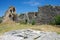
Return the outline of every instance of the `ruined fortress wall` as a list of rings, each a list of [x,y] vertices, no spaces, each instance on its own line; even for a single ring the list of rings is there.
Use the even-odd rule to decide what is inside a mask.
[[[39,12],[27,12],[29,13],[20,14],[19,19],[20,17],[20,21],[23,21],[28,20],[28,22],[30,22],[37,17],[37,13]]]
[[[14,22],[21,21],[25,21],[26,19],[30,22],[34,19],[37,24],[48,24],[52,21],[53,21],[55,16],[58,15],[60,15],[60,6],[56,6],[46,5],[47,6],[38,7],[38,12],[30,12],[22,14],[19,15],[21,16],[18,17],[16,13],[16,11],[15,7],[11,7],[13,6],[9,7],[9,8],[6,12],[3,18],[3,22],[12,22],[10,21]],[[19,20],[17,19],[19,18]]]
[[[60,6],[56,6],[46,5],[47,6],[38,7],[38,12],[28,12],[27,15],[25,14],[22,15],[22,13],[20,18],[24,20],[26,19],[30,19],[29,20],[30,22],[34,19],[37,25],[38,24],[48,24],[52,21],[53,21],[55,16],[58,15],[60,15]],[[27,16],[28,16],[28,17],[27,18]],[[24,19],[24,18],[25,18],[25,19]]]
[[[60,15],[60,6],[56,6],[46,5],[48,6],[39,7],[38,10],[38,18],[39,16],[38,20],[40,21],[40,24],[48,24],[52,21],[54,20],[54,16],[59,15]]]

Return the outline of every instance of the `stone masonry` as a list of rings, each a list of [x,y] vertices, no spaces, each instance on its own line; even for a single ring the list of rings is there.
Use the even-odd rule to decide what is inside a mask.
[[[46,5],[47,6],[38,7],[38,14],[36,15],[38,15],[36,19],[36,23],[43,24],[48,24],[53,21],[55,16],[60,15],[60,6],[56,6]]]
[[[52,21],[53,21],[55,16],[60,15],[60,6],[57,6],[45,5],[46,6],[38,7],[38,12],[30,12],[22,14],[21,14],[18,16],[17,16],[15,7],[11,6],[6,12],[3,18],[3,23],[8,22],[19,22],[23,21],[28,20],[29,24],[30,22],[31,24],[32,20],[35,20],[36,24],[48,24]]]

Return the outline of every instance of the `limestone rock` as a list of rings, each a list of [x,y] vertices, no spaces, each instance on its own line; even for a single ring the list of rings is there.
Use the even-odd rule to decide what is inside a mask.
[[[7,23],[16,22],[18,20],[17,17],[16,11],[15,7],[12,6],[10,7],[9,8],[6,12],[3,18],[3,22],[1,23]]]
[[[24,29],[22,30],[17,30],[8,32],[7,31],[4,35],[0,36],[0,40],[60,40],[60,35],[55,32],[50,32],[38,31],[30,29]]]

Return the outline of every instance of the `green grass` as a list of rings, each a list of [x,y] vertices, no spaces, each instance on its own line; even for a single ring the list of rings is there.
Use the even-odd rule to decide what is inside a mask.
[[[60,32],[56,32],[59,34],[60,34]]]

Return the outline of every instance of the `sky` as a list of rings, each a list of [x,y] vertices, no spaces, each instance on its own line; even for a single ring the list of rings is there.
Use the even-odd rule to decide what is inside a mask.
[[[49,4],[56,6],[54,5],[56,5],[60,6],[60,0],[0,0],[0,16],[3,16],[10,6],[14,6],[16,9],[16,13],[19,14],[29,12],[37,12],[38,10],[38,6],[43,6]]]

